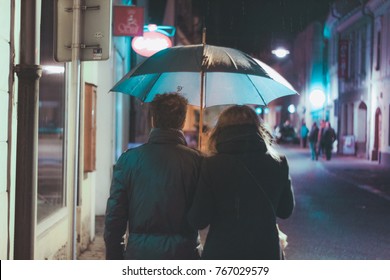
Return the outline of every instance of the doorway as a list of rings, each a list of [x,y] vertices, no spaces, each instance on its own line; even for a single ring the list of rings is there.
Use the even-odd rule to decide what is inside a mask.
[[[379,160],[380,146],[380,141],[382,133],[382,114],[380,109],[378,107],[375,113],[375,125],[374,144],[372,152],[372,157],[370,158],[374,161],[378,161]]]
[[[356,147],[357,155],[363,158],[366,154],[367,134],[367,106],[363,101],[359,104],[357,116],[356,137]]]

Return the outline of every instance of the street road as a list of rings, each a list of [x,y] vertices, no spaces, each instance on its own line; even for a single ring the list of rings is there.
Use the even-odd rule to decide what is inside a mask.
[[[290,165],[290,172],[294,188],[296,201],[296,207],[292,216],[286,220],[279,220],[280,227],[288,236],[289,245],[286,250],[287,259],[298,260],[345,260],[390,259],[390,200],[357,187],[357,183],[352,183],[346,175],[330,173],[327,169],[327,162],[323,160],[315,161],[310,160],[309,152],[298,148],[281,147],[280,151],[286,155]]]

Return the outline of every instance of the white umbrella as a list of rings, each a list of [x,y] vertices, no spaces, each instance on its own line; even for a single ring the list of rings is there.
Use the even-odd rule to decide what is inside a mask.
[[[222,47],[203,44],[196,45],[178,46],[162,50],[148,58],[123,77],[110,91],[119,92],[132,95],[144,102],[151,102],[157,94],[173,92],[179,93],[188,99],[189,103],[200,107],[199,131],[202,131],[203,119],[203,108],[219,105],[238,104],[256,104],[265,106],[274,99],[288,95],[298,94],[293,88],[283,77],[270,67],[262,62],[253,58],[247,54],[236,49]]]

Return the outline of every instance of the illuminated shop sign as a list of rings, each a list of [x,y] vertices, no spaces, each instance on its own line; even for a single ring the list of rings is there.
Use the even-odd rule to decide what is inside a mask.
[[[174,36],[175,31],[174,27],[159,26],[151,24],[152,25],[145,26],[143,36],[138,36],[133,38],[132,43],[132,47],[135,52],[140,55],[146,57],[152,56],[154,54],[159,51],[167,48],[172,47],[172,41],[170,37]]]

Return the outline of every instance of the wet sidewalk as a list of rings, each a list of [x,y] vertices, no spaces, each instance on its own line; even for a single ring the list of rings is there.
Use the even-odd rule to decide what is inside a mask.
[[[357,187],[381,197],[390,202],[390,167],[378,164],[378,162],[370,161],[365,159],[357,158],[353,156],[346,156],[333,154],[330,162],[320,157],[318,160],[329,173],[341,177],[345,180],[353,184]],[[89,245],[88,249],[81,254],[78,259],[81,260],[105,260],[105,247],[103,238],[104,222],[104,216],[96,216],[96,235],[94,241]],[[310,159],[310,150],[292,146],[283,148],[292,149],[297,153],[307,154],[308,160]]]
[[[376,161],[372,161],[365,159],[357,158],[353,156],[336,155],[332,156],[331,160],[319,159],[322,163],[324,168],[330,173],[340,177],[362,189],[382,197],[390,202],[390,166],[380,164]]]
[[[104,216],[96,216],[95,221],[95,239],[89,245],[86,251],[83,252],[78,258],[78,260],[105,260],[105,246],[103,238],[104,226]]]

